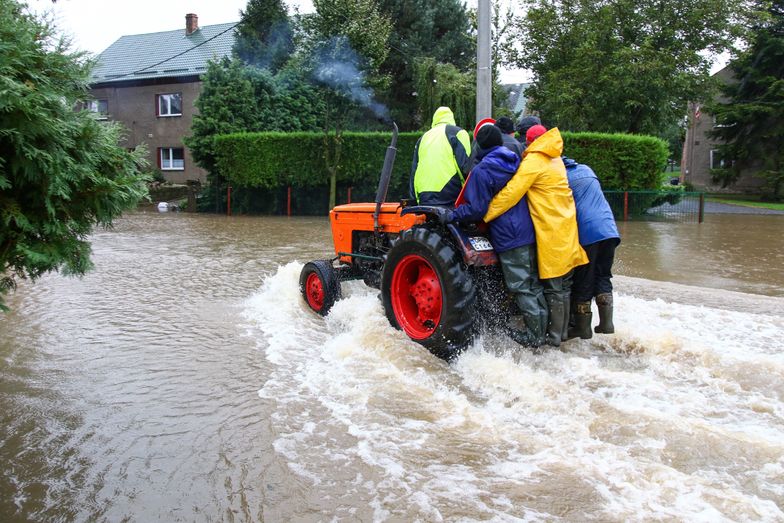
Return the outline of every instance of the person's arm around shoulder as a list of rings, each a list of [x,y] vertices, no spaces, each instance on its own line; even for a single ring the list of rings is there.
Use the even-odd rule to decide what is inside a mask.
[[[489,205],[487,213],[484,217],[484,221],[488,223],[504,213],[516,205],[525,195],[535,180],[537,176],[536,164],[532,158],[524,158],[516,172],[507,184],[493,198]]]
[[[493,195],[492,189],[486,181],[485,174],[481,166],[476,166],[466,183],[464,194],[465,203],[459,206],[454,212],[453,219],[460,222],[476,222],[480,221],[486,212],[490,201]]]
[[[453,151],[456,162],[464,179],[468,174],[472,167],[471,154],[471,141],[467,132],[459,127],[449,125],[446,130],[448,139]]]

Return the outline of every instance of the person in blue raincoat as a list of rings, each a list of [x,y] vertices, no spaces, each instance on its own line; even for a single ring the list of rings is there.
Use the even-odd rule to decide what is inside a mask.
[[[539,280],[534,227],[528,208],[527,198],[524,198],[489,224],[489,239],[500,259],[505,282],[512,293],[522,313],[526,331],[507,327],[506,331],[516,342],[528,347],[538,347],[544,344],[548,318],[548,311],[542,286]],[[477,131],[476,139],[479,146],[479,162],[473,169],[464,189],[464,201],[445,221],[477,222],[482,220],[494,195],[503,188],[516,172],[521,160],[519,156],[503,145],[502,132],[495,126],[487,123]]]
[[[571,308],[569,338],[578,337],[588,339],[592,337],[591,326],[591,299],[596,298],[600,321],[594,332],[610,334],[614,332],[613,318],[612,269],[615,250],[621,240],[612,211],[604,195],[598,178],[591,168],[572,159],[564,157],[563,161],[566,168],[567,177],[575,202],[579,241],[588,256],[589,263],[575,268],[571,292]]]

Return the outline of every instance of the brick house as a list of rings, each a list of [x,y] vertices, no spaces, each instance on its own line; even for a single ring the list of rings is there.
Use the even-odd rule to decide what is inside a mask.
[[[710,192],[749,193],[760,193],[765,181],[761,178],[754,176],[754,170],[743,171],[738,181],[727,188],[713,182],[710,173],[711,169],[724,167],[725,159],[720,156],[717,146],[719,140],[709,137],[707,133],[714,129],[716,125],[714,117],[705,110],[701,102],[690,102],[688,106],[688,123],[681,164],[681,183],[690,183],[695,189]],[[734,82],[734,77],[728,66],[714,74],[724,83]]]
[[[94,99],[87,103],[88,109],[100,114],[99,118],[121,122],[128,129],[125,147],[133,148],[143,143],[148,146],[150,165],[161,170],[168,182],[183,183],[190,180],[206,181],[206,171],[195,165],[188,150],[183,143],[183,137],[189,134],[195,109],[194,104],[201,90],[201,76],[206,70],[208,61],[229,55],[234,41],[234,23],[228,23],[199,27],[197,14],[187,14],[185,29],[155,33],[123,36],[100,54],[91,81],[91,94]]]

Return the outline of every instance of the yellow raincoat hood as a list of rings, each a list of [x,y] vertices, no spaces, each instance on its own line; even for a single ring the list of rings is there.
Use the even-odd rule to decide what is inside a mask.
[[[518,203],[523,196],[528,196],[528,203],[536,235],[539,276],[543,279],[560,277],[566,274],[575,267],[589,262],[588,258],[579,243],[574,200],[567,179],[565,167],[561,158],[563,141],[558,128],[553,128],[535,140],[526,150],[522,161],[516,173],[503,189],[492,200],[484,220],[490,222]]]
[[[432,127],[443,124],[456,125],[453,112],[449,107],[443,106],[438,108],[435,112],[433,116],[432,123]]]

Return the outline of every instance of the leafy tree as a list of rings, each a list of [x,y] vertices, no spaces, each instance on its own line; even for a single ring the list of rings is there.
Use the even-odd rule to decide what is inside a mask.
[[[304,64],[323,94],[324,110],[321,120],[324,139],[322,153],[329,178],[329,208],[334,207],[336,199],[336,180],[341,167],[342,136],[351,115],[358,106],[367,108],[378,118],[388,117],[386,108],[374,101],[373,89],[385,89],[390,80],[379,69],[388,55],[388,41],[391,25],[389,20],[380,11],[376,0],[314,0],[315,14],[302,20],[305,35],[304,48]]]
[[[422,127],[430,127],[430,118],[438,107],[447,106],[451,108],[454,114],[457,125],[471,130],[475,119],[476,107],[476,74],[463,73],[451,64],[440,63],[432,58],[423,58],[417,62],[415,70],[415,88],[418,95],[419,111],[423,118]]]
[[[727,101],[710,104],[707,109],[716,117],[717,126],[711,135],[726,142],[720,149],[723,156],[734,161],[722,171],[729,183],[736,181],[741,171],[747,169],[756,170],[760,176],[766,179],[771,199],[780,200],[784,197],[784,0],[775,0],[769,8],[768,17],[754,28],[753,39],[749,48],[734,59],[730,65],[736,80],[722,88]]]
[[[241,19],[236,31],[236,36],[232,52],[246,64],[268,69],[274,73],[280,69],[286,63],[294,49],[293,33],[284,3],[280,0],[249,0],[245,10],[241,12]]]
[[[450,64],[457,70],[465,72],[471,70],[475,60],[475,44],[469,14],[463,2],[456,0],[379,0],[380,9],[391,21],[393,25],[389,39],[390,52],[381,66],[381,71],[391,79],[391,87],[382,95],[382,100],[389,105],[392,116],[402,129],[412,130],[428,124],[429,116],[418,112],[422,105],[418,99],[419,91],[415,85],[416,68],[420,59],[431,58],[437,63]]]
[[[224,58],[216,62],[210,62],[203,78],[202,90],[196,102],[198,113],[193,120],[190,136],[185,138],[185,144],[190,148],[195,162],[208,171],[210,198],[222,198],[224,182],[216,166],[214,139],[218,135],[239,132],[312,130],[317,126],[324,105],[316,89],[292,67],[287,67],[274,76],[267,70],[245,65],[237,59]]]
[[[140,173],[144,151],[129,152],[118,146],[121,128],[99,122],[87,112],[73,109],[88,98],[90,64],[82,53],[72,52],[67,41],[56,38],[52,26],[28,13],[22,5],[14,0],[0,0],[0,295],[15,287],[15,279],[35,279],[50,271],[81,275],[91,267],[89,236],[95,224],[107,226],[126,209],[134,207],[146,194],[145,176]]]
[[[571,130],[662,134],[664,130],[680,121],[688,100],[699,99],[709,88],[710,54],[724,51],[743,30],[744,21],[739,18],[750,13],[747,0],[610,0],[599,2],[592,0],[526,0],[527,13],[517,21],[518,47],[505,49],[507,64],[532,69],[535,81],[527,92],[533,108],[541,113],[545,120]]]

